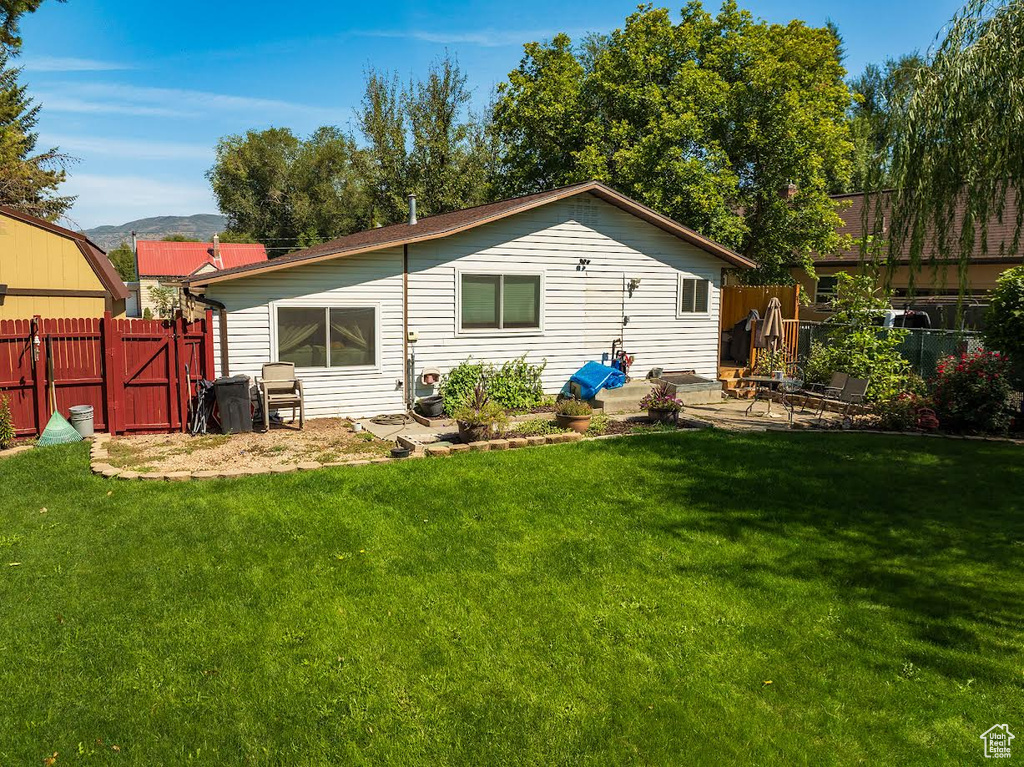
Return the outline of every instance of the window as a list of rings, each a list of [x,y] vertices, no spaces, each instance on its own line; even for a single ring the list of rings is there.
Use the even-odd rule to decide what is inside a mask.
[[[462,274],[460,278],[461,330],[496,329],[539,329],[541,308],[541,276],[537,275]]]
[[[679,309],[679,314],[698,313],[707,313],[709,309],[710,281],[702,279],[690,278],[680,278],[679,289],[680,294]]]
[[[276,308],[278,360],[293,363],[298,367],[339,368],[373,366],[377,364],[376,343],[377,309],[370,307],[301,307],[284,306]]]
[[[815,303],[824,303],[832,301],[836,296],[836,289],[838,280],[838,276],[819,276],[817,282],[815,296]]]

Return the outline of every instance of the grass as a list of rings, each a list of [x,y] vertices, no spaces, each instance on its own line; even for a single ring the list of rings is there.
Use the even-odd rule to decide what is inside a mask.
[[[961,764],[981,760],[981,732],[1004,721],[1016,732],[1024,702],[1024,453],[1014,445],[872,435],[692,432],[240,480],[167,484],[106,481],[88,474],[86,446],[55,447],[8,458],[0,469],[0,605],[0,690],[0,765],[36,764],[58,752],[56,765],[565,764]]]

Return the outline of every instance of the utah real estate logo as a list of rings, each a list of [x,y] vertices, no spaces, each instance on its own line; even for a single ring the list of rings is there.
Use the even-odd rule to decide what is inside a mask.
[[[1011,742],[1015,737],[1010,731],[1008,725],[1004,723],[995,725],[988,730],[979,737],[984,740],[984,756],[987,758],[1009,758],[1011,755]]]

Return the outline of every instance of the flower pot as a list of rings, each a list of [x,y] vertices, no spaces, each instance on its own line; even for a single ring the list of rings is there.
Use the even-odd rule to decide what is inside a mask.
[[[579,433],[585,433],[591,424],[592,415],[568,415],[555,413],[555,419],[560,428],[567,428]]]
[[[457,423],[460,442],[467,443],[481,441],[487,439],[492,431],[492,427],[487,424],[477,425],[479,424],[470,424],[459,420]]]
[[[417,405],[422,415],[428,418],[437,418],[442,416],[443,412],[443,401],[442,397],[438,395],[425,397],[418,400]]]
[[[674,424],[678,422],[678,410],[672,409],[648,409],[648,417],[652,422],[667,424]]]

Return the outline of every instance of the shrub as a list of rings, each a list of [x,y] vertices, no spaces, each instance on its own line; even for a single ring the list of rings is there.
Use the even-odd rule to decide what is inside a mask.
[[[653,390],[640,401],[639,405],[640,409],[672,411],[677,412],[682,409],[682,402],[673,396],[668,386],[663,384]]]
[[[771,375],[774,371],[781,370],[785,371],[786,367],[786,349],[778,348],[780,349],[766,349],[758,350],[757,355],[757,360],[753,371],[755,375],[761,375],[766,376]]]
[[[523,356],[504,363],[499,369],[485,362],[474,362],[469,359],[459,364],[443,377],[438,391],[442,397],[446,414],[452,417],[458,408],[469,402],[477,385],[484,381],[489,399],[508,410],[526,410],[541,404],[544,398],[541,381],[541,376],[547,361],[539,365],[530,365]]]
[[[471,427],[487,427],[493,429],[503,428],[507,422],[507,417],[505,411],[500,405],[489,398],[485,386],[482,381],[474,387],[473,394],[469,402],[457,408],[452,416],[463,425]]]
[[[900,353],[899,348],[908,331],[901,329],[884,329],[878,324],[890,303],[888,294],[877,292],[872,276],[866,275],[852,276],[841,272],[837,277],[836,297],[831,304],[835,312],[826,323],[828,330],[828,342],[814,342],[805,365],[805,378],[811,382],[828,382],[833,372],[844,372],[854,377],[871,380],[866,398],[870,401],[886,401],[894,399],[914,385],[912,371],[908,362]]]
[[[932,386],[932,396],[935,411],[943,428],[959,432],[1004,433],[1009,427],[1013,413],[1008,403],[1011,392],[1009,381],[1010,367],[1007,357],[999,353],[982,350],[975,353],[940,359]]]
[[[556,405],[555,410],[556,414],[576,417],[593,415],[593,408],[587,402],[574,398],[566,398],[559,401]]]
[[[1024,265],[1003,271],[998,279],[996,288],[990,292],[990,306],[988,311],[984,333],[986,348],[997,350],[1012,357],[1024,357]]]
[[[905,392],[891,399],[875,403],[871,408],[874,424],[877,428],[887,431],[906,431],[923,427],[922,412],[931,409],[932,403],[927,399],[910,392]]]
[[[443,377],[439,387],[439,393],[442,397],[445,413],[450,416],[454,416],[455,411],[469,402],[473,395],[475,389],[482,381],[486,366],[482,363],[473,363],[468,359],[455,367]]]
[[[5,395],[0,394],[0,449],[5,449],[11,446],[15,439],[15,429],[8,399]]]
[[[486,374],[488,393],[492,399],[508,410],[525,410],[539,405],[544,398],[541,378],[547,360],[536,366],[527,364],[525,354],[517,358],[506,362],[498,369],[491,368]]]

